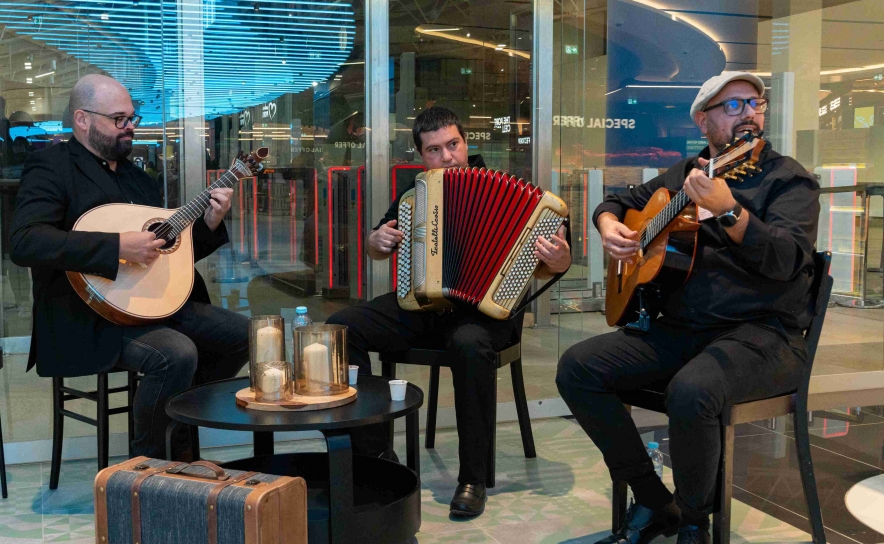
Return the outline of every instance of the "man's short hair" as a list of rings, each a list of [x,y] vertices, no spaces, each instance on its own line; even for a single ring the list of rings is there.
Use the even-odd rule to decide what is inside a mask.
[[[466,135],[458,116],[452,111],[444,107],[434,106],[423,111],[415,119],[412,130],[415,146],[419,153],[422,153],[422,147],[421,134],[427,132],[433,132],[449,126],[456,126],[461,137],[466,141]]]

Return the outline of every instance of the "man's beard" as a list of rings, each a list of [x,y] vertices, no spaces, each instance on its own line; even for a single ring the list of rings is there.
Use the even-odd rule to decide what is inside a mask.
[[[745,121],[736,126],[730,131],[729,136],[717,137],[720,133],[714,125],[710,134],[714,134],[715,138],[710,138],[710,142],[719,152],[726,147],[736,138],[741,137],[745,134],[744,130],[748,128],[754,133],[758,133],[760,129],[759,125],[753,121]]]
[[[88,139],[93,148],[97,151],[100,156],[109,161],[117,162],[125,159],[132,151],[133,146],[131,139],[123,140],[123,136],[132,136],[128,134],[124,134],[116,137],[103,134],[93,124],[88,131]]]

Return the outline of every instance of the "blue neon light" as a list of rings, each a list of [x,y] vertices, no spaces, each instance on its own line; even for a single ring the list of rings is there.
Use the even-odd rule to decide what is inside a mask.
[[[355,17],[352,6],[346,1],[208,0],[61,0],[48,4],[43,0],[0,1],[0,23],[10,30],[44,44],[69,56],[56,59],[56,71],[69,71],[73,62],[79,73],[90,73],[89,66],[108,72],[128,87],[145,124],[162,123],[164,103],[167,121],[200,114],[210,118],[273,100],[284,93],[297,93],[311,87],[313,82],[329,79],[351,55],[355,36]],[[39,53],[43,61],[35,61],[31,71],[15,70],[15,80],[46,73],[45,52]]]

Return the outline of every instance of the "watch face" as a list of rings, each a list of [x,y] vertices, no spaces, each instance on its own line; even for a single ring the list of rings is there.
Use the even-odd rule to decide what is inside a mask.
[[[717,218],[717,220],[722,226],[726,227],[730,227],[734,226],[737,222],[737,217],[732,213],[728,213]]]

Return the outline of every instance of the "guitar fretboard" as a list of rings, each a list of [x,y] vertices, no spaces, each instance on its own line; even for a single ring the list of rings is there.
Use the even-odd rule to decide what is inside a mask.
[[[682,188],[654,218],[647,226],[642,233],[640,241],[641,249],[645,250],[673,219],[678,216],[691,201]],[[712,177],[710,170],[711,163],[702,169],[707,177]]]
[[[186,228],[202,215],[209,206],[211,198],[211,191],[218,188],[231,188],[239,178],[232,172],[236,170],[244,170],[248,175],[252,175],[246,166],[237,160],[232,167],[186,205],[181,208],[165,221],[156,230],[158,237],[168,240],[173,240]]]

